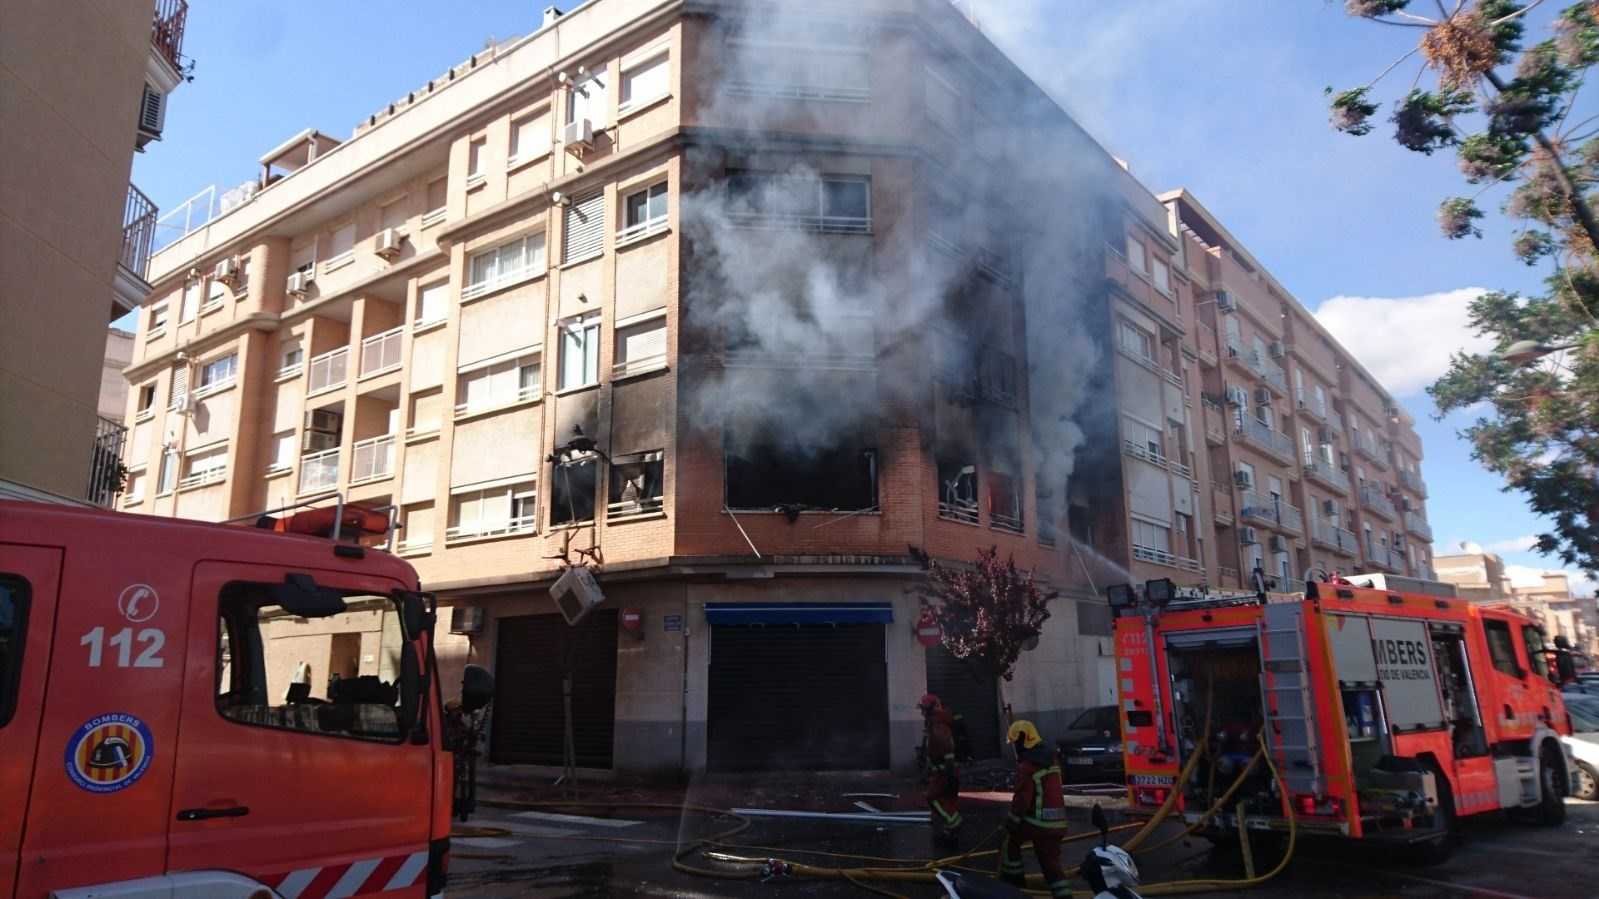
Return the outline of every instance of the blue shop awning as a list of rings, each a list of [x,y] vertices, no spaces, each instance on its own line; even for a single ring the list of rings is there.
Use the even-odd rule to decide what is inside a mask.
[[[886,603],[835,604],[825,603],[742,604],[731,603],[707,603],[706,608],[707,623],[714,625],[769,625],[891,623],[893,618],[891,605]]]

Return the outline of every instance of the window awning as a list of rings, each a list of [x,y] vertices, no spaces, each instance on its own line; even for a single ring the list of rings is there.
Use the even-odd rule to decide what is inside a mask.
[[[708,603],[705,610],[707,623],[714,625],[769,625],[888,623],[893,621],[892,606],[887,603],[853,603],[849,604],[805,603],[758,604]]]

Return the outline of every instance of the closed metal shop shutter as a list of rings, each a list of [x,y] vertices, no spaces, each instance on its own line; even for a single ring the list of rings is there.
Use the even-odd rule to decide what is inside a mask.
[[[712,626],[707,733],[707,763],[710,770],[869,770],[889,767],[888,712],[884,626],[880,624],[792,624],[763,626]]]
[[[491,755],[495,762],[549,765],[563,765],[563,731],[562,672],[563,654],[571,646],[574,671],[572,707],[576,764],[581,767],[604,768],[612,767],[617,649],[617,611],[597,610],[576,627],[569,627],[560,615],[542,615],[499,619]]]
[[[604,221],[604,193],[602,191],[574,201],[566,210],[563,243],[563,263],[580,260],[599,252],[602,248]]]
[[[979,672],[976,667],[956,658],[940,644],[926,650],[927,691],[937,695],[952,712],[961,715],[965,722],[973,757],[979,759],[999,757],[1000,743],[997,676]]]

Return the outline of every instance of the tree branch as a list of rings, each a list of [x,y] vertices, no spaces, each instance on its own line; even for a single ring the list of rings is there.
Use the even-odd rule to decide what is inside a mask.
[[[1419,22],[1404,22],[1374,17],[1368,20],[1373,22],[1400,27],[1406,27],[1428,29],[1432,28],[1436,24],[1429,20],[1423,19]]]
[[[1376,76],[1364,86],[1369,89],[1374,86],[1379,81],[1407,59],[1419,52],[1420,46],[1418,45],[1392,62]]]
[[[1520,9],[1488,23],[1489,27],[1505,23],[1525,14],[1538,7],[1545,0],[1534,0],[1526,6]]]
[[[1532,132],[1533,139],[1550,158],[1554,173],[1564,192],[1573,215],[1581,225],[1594,246],[1599,247],[1599,222],[1586,202],[1579,186],[1574,183],[1564,164],[1562,156],[1540,128]],[[1484,78],[1501,94],[1505,93],[1507,86],[1492,69],[1483,73]]]

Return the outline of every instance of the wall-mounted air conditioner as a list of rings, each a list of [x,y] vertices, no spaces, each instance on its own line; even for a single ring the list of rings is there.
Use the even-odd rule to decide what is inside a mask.
[[[394,228],[386,228],[379,231],[374,237],[374,252],[382,258],[392,260],[400,254],[404,238],[404,234]]]
[[[314,270],[308,269],[304,271],[296,272],[288,276],[286,287],[287,293],[293,296],[304,296],[307,292],[309,287],[314,281]]]
[[[213,271],[213,278],[226,284],[233,285],[237,283],[239,275],[239,264],[236,258],[230,256],[218,261]]]
[[[1252,477],[1248,471],[1240,470],[1234,472],[1234,481],[1237,486],[1247,488],[1252,487]]]
[[[1287,539],[1281,535],[1271,535],[1269,545],[1270,550],[1275,553],[1283,553],[1288,551],[1288,546]]]
[[[1216,302],[1218,311],[1225,313],[1234,311],[1236,308],[1235,300],[1227,290],[1218,290],[1216,294]]]
[[[481,607],[467,606],[456,606],[451,608],[449,631],[452,634],[473,636],[481,633],[484,625],[484,611]]]
[[[1273,398],[1272,394],[1268,388],[1264,387],[1256,387],[1254,394],[1255,402],[1259,405],[1268,405],[1272,402]]]
[[[592,150],[594,146],[594,131],[592,122],[586,118],[581,118],[566,124],[563,131],[563,142],[568,151],[574,151],[580,155],[586,151]]]
[[[1258,545],[1258,536],[1255,527],[1246,527],[1239,528],[1240,543],[1245,546]]]
[[[1285,354],[1285,345],[1280,341],[1274,341],[1269,344],[1269,353],[1272,358],[1282,358]]]
[[[1333,434],[1330,428],[1325,426],[1320,426],[1317,431],[1319,443],[1331,443],[1333,440]]]

